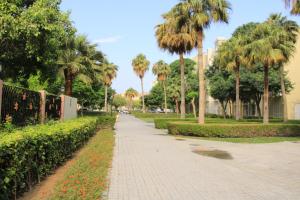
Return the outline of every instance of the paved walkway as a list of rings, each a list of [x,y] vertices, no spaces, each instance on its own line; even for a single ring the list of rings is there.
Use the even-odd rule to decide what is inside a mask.
[[[300,200],[300,143],[295,143],[289,142],[269,144],[237,144],[199,140],[195,139],[179,140],[171,136],[167,136],[165,131],[158,130],[154,129],[152,124],[143,122],[130,116],[121,116],[116,126],[116,144],[108,194],[108,200],[255,200]],[[234,158],[227,160],[214,158],[200,155],[192,152],[203,149],[218,149],[228,152]]]

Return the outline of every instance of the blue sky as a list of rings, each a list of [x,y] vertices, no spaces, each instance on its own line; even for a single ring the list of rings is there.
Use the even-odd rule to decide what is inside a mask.
[[[161,14],[167,11],[179,1],[177,0],[95,0],[62,0],[61,10],[71,11],[71,18],[79,33],[87,35],[90,41],[99,44],[99,49],[103,51],[111,61],[119,66],[118,78],[113,82],[113,87],[118,93],[122,93],[131,86],[140,92],[140,82],[137,76],[133,72],[131,64],[131,60],[139,53],[144,53],[151,62],[151,66],[160,59],[162,59],[169,63],[177,59],[176,55],[171,55],[163,51],[158,48],[154,34],[154,27],[162,21]],[[212,48],[217,37],[221,36],[229,38],[234,30],[239,26],[248,22],[260,22],[265,20],[272,13],[281,13],[300,23],[300,17],[294,17],[290,16],[288,10],[285,9],[283,0],[229,0],[232,5],[232,10],[230,14],[230,22],[228,25],[224,24],[213,24],[205,33],[204,49]],[[149,91],[155,78],[150,70],[145,76],[145,90]],[[196,55],[195,51],[186,57],[192,57]]]

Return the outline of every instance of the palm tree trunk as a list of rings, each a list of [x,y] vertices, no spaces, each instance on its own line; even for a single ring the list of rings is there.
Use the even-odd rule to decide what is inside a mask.
[[[64,70],[65,82],[65,95],[70,96],[72,96],[72,91],[73,79],[71,74],[69,70],[67,69]]]
[[[142,94],[142,110],[144,114],[145,112],[145,108],[144,95],[144,89],[143,78],[140,78],[141,82]]]
[[[180,63],[181,79],[181,119],[184,119],[185,117],[185,76],[184,67],[185,69],[184,63],[184,59],[183,54],[180,54]]]
[[[263,101],[264,105],[263,122],[264,124],[268,124],[269,122],[269,76],[268,78],[269,72],[269,68],[266,64],[266,66],[264,66],[264,103]]]
[[[195,103],[195,97],[193,97],[191,102],[193,110],[194,117],[197,118],[196,110]]]
[[[286,93],[284,81],[284,69],[283,64],[280,68],[280,75],[281,89],[283,104],[283,118],[284,122],[287,122],[288,120],[288,115],[287,102]]]
[[[167,96],[166,87],[166,83],[164,82],[166,82],[164,79],[163,84],[164,92],[164,96],[165,110],[165,114],[167,114],[167,108],[168,110],[167,101]]]
[[[240,120],[240,70],[239,65],[236,69],[236,119],[237,121]]]
[[[108,110],[107,100],[108,96],[108,88],[105,84],[105,102],[104,111],[107,112]]]
[[[179,113],[179,106],[178,99],[175,99],[176,111],[177,116]]]
[[[206,102],[205,79],[204,75],[203,56],[203,33],[204,32],[200,31],[198,33],[198,59],[199,81],[199,114],[198,123],[200,124],[204,124],[205,122],[205,110]]]

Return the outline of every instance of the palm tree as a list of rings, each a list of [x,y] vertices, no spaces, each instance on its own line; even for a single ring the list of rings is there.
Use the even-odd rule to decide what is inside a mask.
[[[133,97],[134,99],[137,95],[138,97],[138,92],[134,89],[132,88],[130,88],[126,90],[125,95],[129,100],[129,108],[130,112],[132,110],[133,102]]]
[[[111,63],[109,63],[106,59],[105,61],[102,65],[102,81],[105,87],[105,104],[104,109],[106,113],[108,110],[108,105],[107,101],[108,97],[108,87],[110,87],[112,83],[112,80],[116,78],[117,74],[118,68],[115,64]]]
[[[240,69],[241,65],[244,61],[244,52],[245,40],[241,37],[246,37],[241,35],[237,35],[233,37],[228,41],[221,45],[221,46],[218,50],[216,61],[221,67],[225,67],[228,70],[232,70],[235,72],[236,78],[236,100],[235,98],[236,104],[236,120],[240,120],[241,116],[240,110],[241,106],[240,102]]]
[[[295,15],[299,15],[300,13],[300,1],[298,0],[284,0],[287,7],[288,7],[292,6],[291,13],[291,14]]]
[[[164,50],[166,50],[172,54],[176,53],[180,56],[181,86],[181,118],[185,118],[185,84],[184,61],[184,54],[189,53],[193,49],[196,44],[196,34],[191,27],[189,23],[184,22],[179,18],[181,10],[175,6],[171,11],[163,15],[164,23],[156,26],[156,35],[158,46]]]
[[[178,102],[180,98],[180,88],[174,81],[176,80],[170,80],[167,89],[169,97],[175,102],[175,111],[178,115],[179,113],[179,102]]]
[[[141,81],[142,95],[142,109],[145,114],[145,107],[144,94],[144,90],[143,79],[145,74],[149,69],[150,62],[147,59],[145,55],[141,54],[139,54],[134,60],[133,58],[132,64],[134,72],[138,75]]]
[[[268,21],[269,23],[273,23],[278,26],[282,28],[288,35],[288,36],[287,40],[291,42],[295,45],[297,41],[298,31],[299,27],[298,25],[295,21],[289,20],[285,17],[284,17],[280,14],[274,14],[269,17]],[[284,122],[288,122],[288,115],[287,102],[285,85],[284,78],[284,63],[279,63],[280,71],[279,69],[280,76],[281,88],[283,103],[283,116]],[[289,47],[291,48],[286,49],[286,48],[281,50],[283,51],[285,58],[287,62],[294,52],[295,48],[294,46]]]
[[[166,80],[168,76],[171,72],[171,69],[169,65],[162,60],[161,60],[154,64],[152,71],[155,76],[156,74],[158,81],[162,82],[164,90],[164,97],[165,113],[167,113],[168,106],[167,105],[167,95],[166,84]]]
[[[257,28],[253,30],[253,32],[250,37],[253,42],[247,45],[245,49],[246,56],[249,60],[250,65],[254,64],[257,65],[261,64],[264,68],[264,100],[263,104],[264,109],[263,120],[264,124],[268,124],[269,122],[269,68],[274,67],[279,64],[287,61],[287,57],[285,55],[284,49],[290,49],[295,45],[287,39],[289,35],[279,27],[271,23],[266,22],[257,26]]]
[[[96,51],[95,46],[90,44],[85,36],[78,36],[67,40],[64,46],[64,50],[62,51],[60,56],[58,60],[58,64],[60,67],[60,73],[64,75],[65,81],[65,94],[72,97],[72,88],[74,79],[77,77],[84,82],[89,83],[91,82],[93,77],[94,77],[94,73],[97,68],[99,69],[99,65],[95,65],[103,59],[103,55],[100,51]]]
[[[231,7],[229,2],[226,0],[182,0],[178,7],[181,11],[179,13],[180,22],[184,21],[186,23],[190,24],[197,33],[197,41],[196,45],[198,49],[198,59],[199,81],[199,118],[198,120],[200,124],[205,124],[205,113],[206,95],[204,71],[203,60],[203,46],[204,30],[209,27],[212,22],[223,22],[228,23],[228,19],[229,17],[228,12]]]

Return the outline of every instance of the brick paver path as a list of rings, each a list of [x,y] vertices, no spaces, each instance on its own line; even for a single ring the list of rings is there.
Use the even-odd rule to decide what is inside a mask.
[[[110,181],[108,196],[108,200],[263,200],[300,200],[300,143],[295,143],[289,142],[269,144],[238,144],[198,140],[198,139],[179,140],[174,137],[166,135],[166,131],[163,131],[154,129],[152,124],[143,122],[130,116],[121,116],[116,126],[116,143]],[[234,159],[228,160],[224,160],[200,155],[192,152],[198,149],[217,149],[229,152]]]

